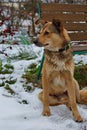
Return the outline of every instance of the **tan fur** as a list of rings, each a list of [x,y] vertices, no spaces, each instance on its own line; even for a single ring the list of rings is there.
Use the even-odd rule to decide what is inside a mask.
[[[38,45],[39,46],[44,46],[45,50],[44,52],[45,58],[43,66],[42,75],[42,83],[43,91],[39,94],[39,98],[43,103],[43,115],[48,116],[52,115],[51,114],[49,106],[51,105],[52,106],[61,104],[65,104],[72,110],[74,117],[75,120],[79,122],[83,120],[78,110],[76,102],[80,103],[84,103],[87,104],[87,91],[79,91],[79,86],[77,82],[74,77],[74,63],[72,53],[72,49],[70,48],[61,52],[57,52],[60,51],[58,50],[65,47],[65,45],[66,47],[69,41],[70,43],[70,38],[68,34],[66,29],[63,26],[60,20],[55,20],[55,19],[51,22],[49,22],[45,24],[37,40],[38,41],[34,43]]]

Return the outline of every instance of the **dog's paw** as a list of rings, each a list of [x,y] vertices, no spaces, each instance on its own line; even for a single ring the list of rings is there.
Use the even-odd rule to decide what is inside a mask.
[[[83,122],[83,117],[82,119],[81,115],[77,115],[75,116],[74,117],[76,122]]]
[[[51,114],[50,110],[49,109],[47,110],[43,110],[42,114],[44,115],[42,116],[50,116]]]

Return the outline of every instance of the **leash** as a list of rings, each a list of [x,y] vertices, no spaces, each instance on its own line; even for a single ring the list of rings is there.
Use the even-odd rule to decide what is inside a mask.
[[[40,65],[39,64],[37,76],[36,79],[37,82],[40,78],[43,65],[45,57],[44,58],[44,54],[43,54]]]

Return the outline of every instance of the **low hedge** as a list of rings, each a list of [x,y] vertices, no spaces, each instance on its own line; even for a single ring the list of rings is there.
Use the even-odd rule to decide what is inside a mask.
[[[75,66],[75,71],[74,76],[75,78],[78,82],[80,86],[80,89],[82,89],[82,88],[87,86],[87,65],[79,65]]]
[[[80,64],[82,65],[76,65],[75,67],[75,71],[74,76],[75,78],[78,82],[80,86],[80,89],[82,89],[82,88],[87,86],[87,65],[86,65]],[[27,82],[29,82],[34,83],[32,84],[36,87],[41,87],[41,77],[40,79],[37,83],[36,79],[38,70],[37,67],[37,65],[33,65],[35,64],[31,65],[22,77],[25,78],[26,78]]]

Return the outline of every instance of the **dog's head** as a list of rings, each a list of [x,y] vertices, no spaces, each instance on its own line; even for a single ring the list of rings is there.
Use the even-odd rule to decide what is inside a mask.
[[[45,47],[43,48],[50,50],[55,50],[53,51],[58,50],[66,46],[66,43],[67,45],[70,41],[70,38],[68,34],[66,29],[64,28],[62,23],[61,21],[57,19],[53,19],[52,22],[45,22],[47,23],[43,22],[45,23],[38,37],[34,42],[37,46],[41,47]]]

